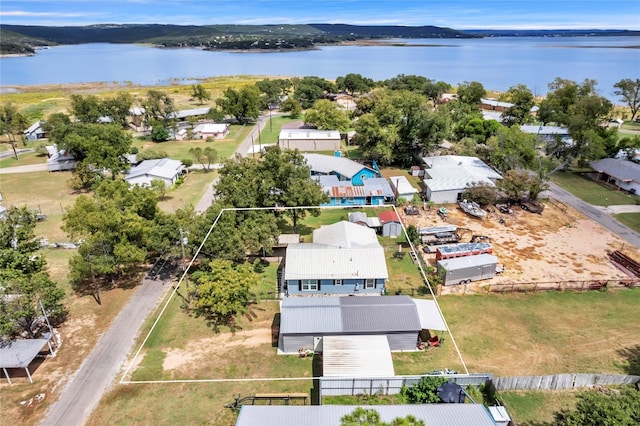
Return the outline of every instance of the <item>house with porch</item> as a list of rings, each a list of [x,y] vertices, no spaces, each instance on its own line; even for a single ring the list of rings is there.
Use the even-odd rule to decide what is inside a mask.
[[[349,181],[339,181],[336,175],[318,175],[311,178],[315,180],[322,186],[323,190],[329,197],[329,202],[321,204],[324,206],[355,206],[378,205],[384,205],[387,198],[383,189],[378,185],[370,185],[355,186]]]
[[[337,295],[380,294],[384,292],[385,286],[389,277],[384,250],[379,243],[374,230],[348,221],[342,221],[331,225],[326,225],[314,230],[311,243],[295,243],[287,245],[280,285],[281,292],[284,296],[301,295]]]
[[[640,195],[640,165],[632,161],[621,158],[605,158],[596,161],[592,161],[590,165],[597,173],[597,179],[611,185],[615,186],[619,189]]]
[[[124,178],[130,185],[150,186],[152,181],[158,179],[163,181],[166,187],[169,187],[176,183],[177,179],[185,172],[185,168],[181,161],[175,160],[168,158],[159,159],[146,160],[133,167],[131,167]]]
[[[194,127],[192,132],[195,139],[206,139],[210,138],[217,139],[223,139],[229,134],[230,130],[230,125],[227,123],[202,123]]]

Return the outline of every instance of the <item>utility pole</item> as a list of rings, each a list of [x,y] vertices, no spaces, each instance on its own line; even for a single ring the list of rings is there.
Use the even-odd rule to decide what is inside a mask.
[[[186,239],[183,232],[182,228],[179,229],[180,235],[180,240],[181,248],[182,260],[181,262],[182,268],[181,268],[184,276],[187,294],[187,297],[189,297],[189,285],[187,275],[183,273],[186,271],[185,260],[186,262],[185,255],[185,249]]]

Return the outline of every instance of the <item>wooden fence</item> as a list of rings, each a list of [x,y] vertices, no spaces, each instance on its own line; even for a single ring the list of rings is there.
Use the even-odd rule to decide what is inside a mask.
[[[517,390],[564,390],[586,388],[597,386],[619,385],[640,383],[640,376],[605,374],[590,374],[575,373],[571,374],[565,374],[538,376],[493,377],[493,384],[498,391]]]

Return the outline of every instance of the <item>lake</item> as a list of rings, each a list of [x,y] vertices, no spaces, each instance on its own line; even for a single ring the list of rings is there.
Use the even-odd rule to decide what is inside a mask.
[[[331,79],[351,73],[358,73],[375,80],[383,80],[401,74],[414,74],[456,85],[465,81],[479,81],[489,90],[503,91],[518,83],[524,84],[536,94],[545,95],[549,83],[557,77],[580,82],[587,78],[597,80],[601,95],[616,101],[613,84],[624,78],[640,79],[640,37],[574,37],[568,38],[516,37],[507,38],[395,40],[408,45],[342,46],[323,46],[316,50],[265,53],[259,52],[215,52],[196,49],[163,49],[140,45],[110,44],[68,45],[39,50],[36,55],[27,57],[6,57],[0,59],[0,87],[6,90],[12,86],[96,82],[132,83],[142,85],[191,84],[198,79],[216,76],[251,75],[274,76],[316,76]]]

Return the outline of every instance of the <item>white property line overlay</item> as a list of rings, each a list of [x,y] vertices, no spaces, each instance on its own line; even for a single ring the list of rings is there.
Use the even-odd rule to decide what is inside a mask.
[[[126,379],[144,347],[182,283],[223,213],[227,211],[253,211],[268,210],[279,211],[301,209],[340,209],[344,210],[353,206],[299,206],[295,207],[265,207],[243,208],[224,208],[220,211],[191,260],[178,281],[144,339],[135,353],[133,358],[125,370],[120,380],[119,384],[147,384],[192,383],[239,382],[280,381],[295,381],[319,379],[323,377],[266,378],[237,378],[215,379],[185,379],[151,380],[135,381]],[[427,278],[421,263],[418,260],[417,264],[424,281],[443,321],[466,375],[470,374],[447,322],[443,314],[434,292]],[[400,219],[400,215],[395,205],[376,205],[358,206],[364,208],[392,208]],[[409,240],[405,226],[401,219],[400,223],[407,241],[412,251],[417,254],[413,243]]]

